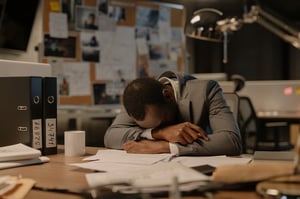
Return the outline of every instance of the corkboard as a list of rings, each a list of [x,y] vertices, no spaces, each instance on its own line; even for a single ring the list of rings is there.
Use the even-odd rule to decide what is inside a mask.
[[[81,104],[92,105],[95,103],[93,98],[94,96],[92,89],[94,84],[105,84],[114,81],[109,78],[99,78],[97,75],[97,63],[100,62],[105,61],[106,57],[100,57],[101,61],[83,61],[83,57],[84,51],[81,44],[81,38],[82,34],[85,30],[74,28],[77,22],[73,20],[71,26],[69,19],[70,17],[65,5],[68,5],[69,0],[43,0],[43,29],[44,44],[42,52],[43,53],[42,58],[43,62],[48,63],[54,63],[63,65],[67,63],[85,63],[85,66],[89,68],[89,74],[85,77],[89,77],[90,87],[90,93],[78,95],[59,95],[59,104],[74,104],[83,105]],[[58,40],[58,43],[71,43],[69,50],[73,50],[70,57],[58,56],[50,53],[46,54],[47,44],[46,42],[57,42],[56,38],[51,38],[50,31],[50,14],[54,13],[66,13],[68,20],[68,38],[62,40]],[[127,0],[106,0],[109,6],[114,7],[121,7],[125,14],[126,20],[120,20],[116,21],[116,27],[130,27],[135,28],[137,25],[137,8],[142,7],[157,10],[160,8],[161,4],[149,1]],[[179,9],[178,8],[170,7],[170,26],[173,28],[184,28],[185,11],[183,7]],[[134,54],[136,65],[133,71],[136,78],[140,76],[139,71],[140,73],[139,65],[145,66],[149,71],[148,55],[142,54],[136,49]],[[102,0],[78,0],[74,2],[79,2],[79,6],[74,6],[75,16],[78,12],[77,7],[82,7],[85,9],[96,9],[96,11],[100,10],[100,5],[97,4]],[[179,54],[174,58],[176,62],[176,70],[180,71],[184,70],[185,52],[185,45],[183,42]],[[87,34],[96,32],[99,30],[89,30]],[[166,55],[167,59],[171,59],[172,55]],[[124,78],[126,82],[132,80]],[[76,42],[72,43],[73,39]],[[66,6],[69,8],[73,6]],[[170,46],[166,46],[168,49]]]

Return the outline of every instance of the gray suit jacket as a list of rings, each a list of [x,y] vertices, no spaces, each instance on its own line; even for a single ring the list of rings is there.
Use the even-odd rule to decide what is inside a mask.
[[[180,83],[180,90],[181,96],[179,96],[178,103],[180,113],[183,120],[199,125],[208,133],[209,141],[207,141],[200,139],[191,144],[185,145],[176,144],[179,149],[179,155],[238,155],[242,152],[241,135],[236,121],[222,94],[222,90],[216,81],[211,80],[209,81],[205,80],[191,79],[190,76],[186,76],[170,72],[166,72],[160,76],[162,77],[177,78]],[[130,140],[138,140],[142,138],[140,136],[145,129],[141,128],[129,117],[125,111],[122,111],[115,119],[111,126],[107,130],[104,139],[105,146],[109,148],[122,149],[122,144]]]

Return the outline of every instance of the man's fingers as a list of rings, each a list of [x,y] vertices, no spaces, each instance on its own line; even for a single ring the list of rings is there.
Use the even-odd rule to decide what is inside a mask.
[[[194,130],[187,126],[183,127],[182,130],[181,136],[183,136],[186,141],[190,143],[195,140],[199,138],[198,133],[199,132],[194,131]]]
[[[127,151],[128,150],[130,149],[134,141],[129,141],[123,144],[123,149]]]
[[[194,142],[195,139],[188,133],[184,133],[181,135],[183,139],[185,142],[185,144]]]
[[[186,123],[185,126],[186,128],[187,126],[187,130],[186,130],[194,139],[195,140],[200,137],[206,140],[208,140],[208,138],[205,131],[200,127],[194,124],[190,123]],[[198,137],[195,137],[195,133],[196,135]]]

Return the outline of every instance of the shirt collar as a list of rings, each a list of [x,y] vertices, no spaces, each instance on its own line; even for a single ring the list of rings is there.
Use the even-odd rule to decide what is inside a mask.
[[[159,81],[164,84],[169,84],[171,85],[173,89],[176,102],[178,101],[178,98],[180,94],[178,93],[180,92],[179,89],[179,84],[178,80],[171,79],[166,77],[163,77],[159,78]]]

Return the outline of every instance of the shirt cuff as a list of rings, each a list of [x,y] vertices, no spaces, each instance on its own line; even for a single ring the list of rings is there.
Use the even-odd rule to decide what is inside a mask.
[[[177,156],[179,155],[179,150],[176,144],[173,143],[169,143],[170,153]]]
[[[146,131],[145,129],[141,135],[141,137],[151,140],[155,140],[154,139],[152,136],[152,129],[146,129]]]

